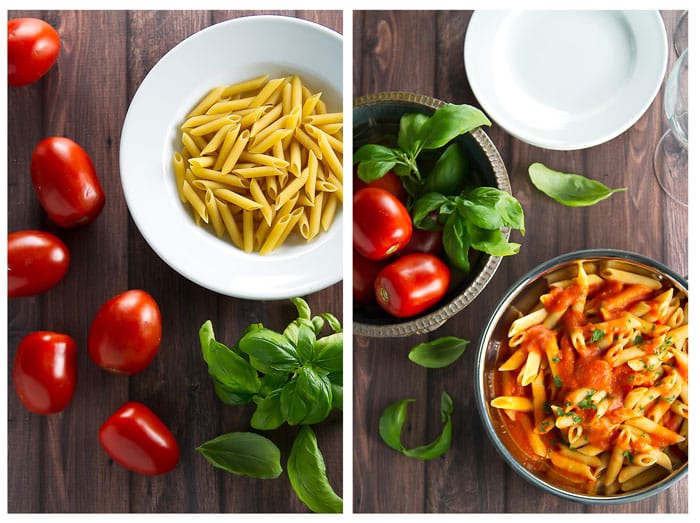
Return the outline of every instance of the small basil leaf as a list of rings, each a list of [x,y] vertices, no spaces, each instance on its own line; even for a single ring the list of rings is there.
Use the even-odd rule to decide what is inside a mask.
[[[263,375],[261,379],[261,385],[259,393],[262,396],[266,396],[285,385],[289,379],[289,374],[283,372],[273,371]]]
[[[410,398],[397,401],[390,405],[385,409],[380,417],[379,424],[379,432],[382,439],[388,446],[403,453],[406,449],[401,442],[401,433],[406,417],[408,403],[416,401]]]
[[[314,360],[316,336],[314,330],[303,324],[299,325],[296,346],[296,350],[299,360],[302,364],[310,362]]]
[[[331,409],[331,395],[330,380],[325,376],[321,376],[308,367],[301,367],[298,372],[281,390],[281,410],[282,414],[289,425],[296,425],[304,423],[317,423],[326,418]]]
[[[315,355],[313,362],[315,366],[329,372],[335,372],[342,371],[343,367],[343,336],[342,332],[337,332],[316,340],[314,351]]]
[[[415,201],[412,210],[412,219],[415,226],[421,229],[428,230],[440,230],[442,227],[436,219],[436,213],[450,200],[445,196],[436,192],[430,192],[423,195]]]
[[[208,350],[206,352],[206,362],[208,366],[208,371],[211,377],[226,389],[234,393],[244,395],[257,393],[260,388],[260,381],[258,377],[257,372],[248,361],[239,356],[224,345],[218,342],[214,339],[211,339]]]
[[[213,379],[214,390],[218,398],[224,403],[230,405],[244,405],[252,402],[255,396],[255,393],[247,393],[233,390],[228,387],[217,380]]]
[[[342,411],[343,408],[343,386],[335,383],[331,382],[332,402],[332,407]]]
[[[436,192],[447,196],[456,195],[460,193],[463,187],[468,167],[468,161],[464,153],[461,148],[457,143],[453,143],[446,148],[438,159],[430,173],[425,179],[423,186],[423,192]]]
[[[565,173],[553,170],[540,163],[532,163],[528,170],[530,178],[535,187],[556,201],[566,206],[577,207],[593,205],[617,192],[625,191],[626,188],[611,189],[602,183],[579,174]]]
[[[275,390],[269,394],[258,403],[257,407],[252,416],[250,422],[252,428],[260,430],[273,430],[284,424],[284,416],[282,415],[280,402],[281,390]]]
[[[309,426],[303,426],[297,435],[293,444],[287,464],[287,473],[291,484],[299,499],[312,511],[318,513],[342,513],[343,507],[343,500],[333,490],[327,478],[325,462],[318,446],[315,434]]]
[[[482,111],[469,105],[461,105],[447,104],[436,110],[433,114],[421,127],[418,138],[422,144],[422,149],[436,149],[442,147],[456,137],[471,131],[483,125],[491,126],[490,122]]]
[[[407,404],[415,400],[409,399],[401,400],[387,407],[380,418],[380,435],[386,444],[409,457],[420,459],[432,459],[443,454],[450,448],[452,439],[452,422],[451,417],[453,410],[453,403],[451,397],[444,391],[441,397],[441,418],[443,425],[443,429],[439,437],[428,444],[410,449],[405,448],[400,439],[402,430],[406,415]]]
[[[299,365],[299,361],[295,348],[286,336],[266,328],[262,328],[249,333],[245,335],[239,340],[238,345],[241,350],[264,365],[268,366],[276,370],[285,371],[292,371]]]
[[[443,230],[443,247],[452,265],[466,272],[470,271],[470,263],[468,258],[469,244],[468,229],[464,224],[459,213],[453,213],[448,217]]]
[[[411,361],[421,366],[428,368],[440,368],[445,367],[455,362],[465,351],[469,341],[453,336],[446,336],[428,342],[420,343],[411,349],[408,356]]]
[[[414,158],[419,153],[422,146],[421,134],[423,127],[430,117],[420,113],[405,113],[400,120],[399,131],[397,141],[398,146],[405,152]]]
[[[489,230],[480,228],[470,223],[469,228],[469,240],[472,248],[494,256],[507,256],[517,254],[520,248],[520,244],[516,243],[508,242],[502,231],[498,229],[494,230]]]
[[[292,344],[296,346],[298,339],[299,324],[296,320],[293,322],[289,323],[283,332],[283,334]]]
[[[353,163],[358,164],[357,171],[357,175],[362,181],[369,182],[379,179],[390,170],[401,160],[401,156],[399,152],[391,148],[375,144],[366,144],[359,148],[353,155]]]
[[[324,324],[324,320],[322,316],[314,316],[311,320],[311,321],[313,328],[314,333],[317,335],[320,333],[323,328]]]
[[[302,298],[298,297],[291,298],[291,300],[297,309],[298,317],[304,319],[311,319],[311,311],[309,306],[307,302]]]
[[[450,448],[452,440],[452,422],[451,417],[453,410],[453,403],[451,397],[444,391],[441,397],[441,419],[443,424],[443,429],[439,437],[429,444],[407,450],[403,453],[409,457],[420,459],[432,459],[445,453]]]
[[[333,332],[337,333],[342,332],[342,324],[333,314],[329,313],[323,313],[322,316],[327,321],[329,326]]]
[[[254,478],[271,479],[280,476],[282,469],[280,462],[280,452],[278,447],[270,440],[260,435],[249,432],[232,432],[220,436],[202,444],[196,449],[214,466],[235,474],[250,476]]]

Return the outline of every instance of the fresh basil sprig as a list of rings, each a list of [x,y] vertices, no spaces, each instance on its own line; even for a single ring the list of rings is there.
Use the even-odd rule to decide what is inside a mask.
[[[435,458],[443,454],[450,448],[452,440],[452,423],[453,401],[447,392],[443,392],[441,398],[441,418],[443,425],[443,429],[440,435],[431,443],[410,449],[406,448],[401,441],[401,434],[406,416],[408,404],[415,401],[414,399],[406,399],[400,400],[388,406],[383,412],[379,421],[379,428],[380,436],[387,445],[409,457],[426,460]]]
[[[267,328],[261,323],[250,325],[231,349],[216,339],[211,321],[206,321],[200,328],[199,335],[202,353],[218,397],[226,404],[237,405],[252,403],[256,405],[250,421],[251,427],[258,430],[273,430],[284,424],[303,426],[295,441],[288,466],[290,480],[300,499],[313,511],[342,511],[342,500],[333,493],[325,475],[325,465],[309,425],[320,423],[327,418],[333,408],[342,409],[343,383],[343,337],[341,322],[329,312],[313,317],[306,301],[300,298],[292,298],[299,316],[280,333]],[[279,449],[267,438],[251,432],[235,432],[220,436],[200,445],[197,450],[215,466],[233,473],[266,479],[277,477],[281,474]],[[332,333],[321,335],[327,324]]]
[[[400,121],[396,147],[373,144],[362,145],[354,154],[353,161],[357,166],[358,177],[367,183],[380,178],[390,170],[400,177],[409,197],[406,203],[416,228],[443,232],[443,247],[451,263],[466,272],[470,271],[469,250],[473,249],[497,256],[517,254],[520,244],[507,242],[504,230],[511,227],[525,233],[523,209],[517,199],[505,192],[492,187],[468,187],[467,176],[469,169],[468,158],[458,143],[452,140],[483,125],[490,125],[488,118],[477,108],[467,105],[446,104],[429,116],[419,113],[405,113]],[[428,168],[427,175],[420,170]]]
[[[567,206],[575,207],[590,206],[599,202],[617,192],[626,191],[626,187],[611,189],[602,183],[579,174],[559,172],[548,167],[541,163],[532,163],[528,169],[529,176],[535,187],[557,202]]]
[[[443,368],[455,362],[465,351],[469,341],[453,336],[446,336],[418,344],[411,349],[408,355],[409,359],[418,365],[428,368]]]

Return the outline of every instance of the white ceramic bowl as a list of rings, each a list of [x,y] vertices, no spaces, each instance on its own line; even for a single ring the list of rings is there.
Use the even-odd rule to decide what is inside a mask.
[[[298,74],[313,91],[321,90],[330,111],[342,111],[342,37],[332,30],[311,22],[284,16],[252,16],[234,19],[211,26],[187,38],[168,52],[147,75],[133,98],[124,122],[120,148],[120,163],[122,184],[129,211],[142,235],[161,259],[186,278],[213,291],[230,296],[251,299],[283,299],[315,292],[338,282],[342,277],[342,210],[337,214],[330,230],[308,243],[288,243],[267,255],[247,254],[194,223],[189,211],[179,200],[171,165],[173,152],[180,149],[178,128],[187,113],[213,87],[245,80],[264,74],[275,76]]]

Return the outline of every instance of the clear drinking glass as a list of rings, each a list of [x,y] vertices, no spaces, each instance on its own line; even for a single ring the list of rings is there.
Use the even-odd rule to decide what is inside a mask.
[[[664,114],[670,127],[662,137],[656,147],[654,158],[654,171],[658,182],[665,193],[672,199],[682,205],[687,206],[688,196],[688,88],[688,48],[682,52],[672,68],[666,83],[664,94]]]
[[[684,11],[681,15],[676,25],[674,32],[673,39],[674,49],[678,56],[686,49],[688,48],[688,18],[687,20],[688,11]]]

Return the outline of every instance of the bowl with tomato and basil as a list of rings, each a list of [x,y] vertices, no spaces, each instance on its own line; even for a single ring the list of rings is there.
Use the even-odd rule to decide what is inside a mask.
[[[509,241],[511,229],[525,230],[522,207],[512,195],[507,170],[497,149],[482,127],[490,127],[490,120],[477,108],[469,105],[448,103],[428,96],[399,92],[389,92],[360,97],[355,102],[353,114],[354,166],[353,195],[353,275],[354,333],[366,336],[404,336],[432,331],[471,303],[492,278],[503,256],[517,254],[520,244]]]

